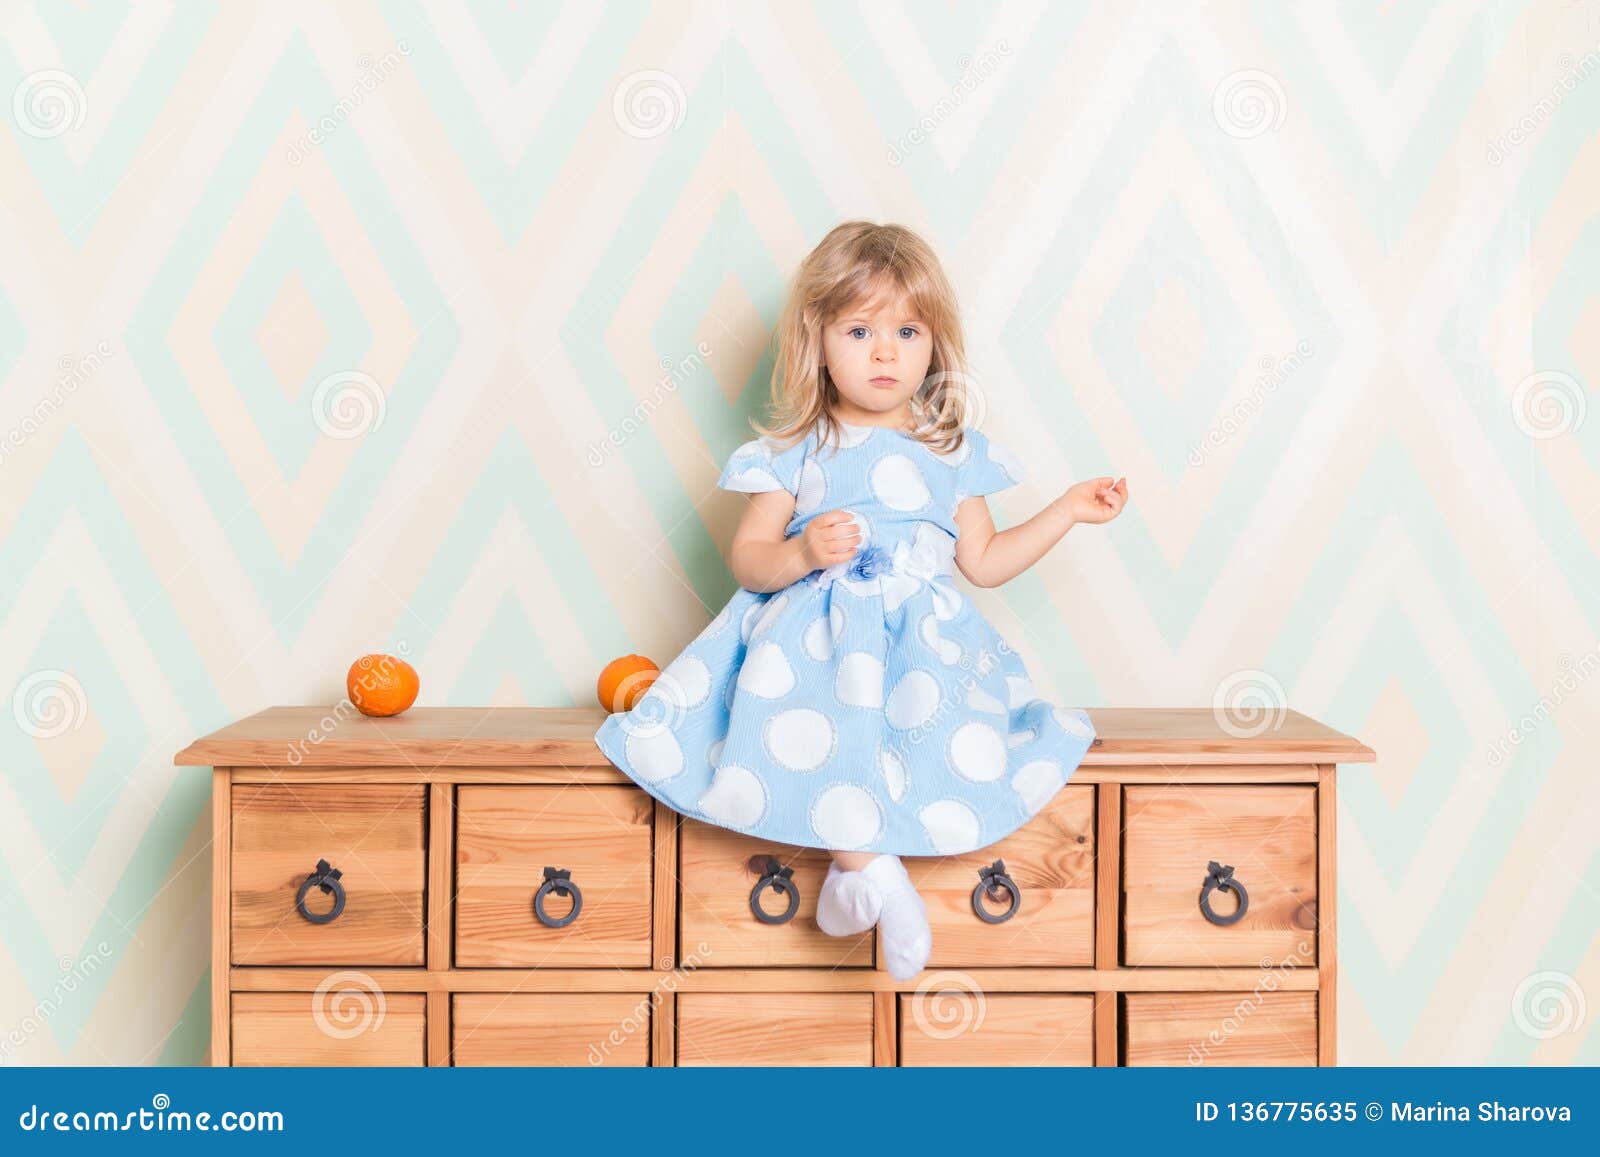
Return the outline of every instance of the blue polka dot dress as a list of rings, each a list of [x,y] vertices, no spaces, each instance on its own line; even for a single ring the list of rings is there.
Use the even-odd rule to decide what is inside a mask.
[[[742,493],[787,489],[797,502],[785,535],[796,535],[815,515],[842,508],[862,527],[862,543],[852,560],[810,573],[781,591],[758,593],[741,588],[628,712],[609,715],[594,737],[605,755],[639,785],[683,815],[767,840],[806,847],[913,855],[951,855],[986,847],[1027,823],[1068,781],[1096,735],[1086,711],[1059,707],[1037,696],[1021,659],[954,584],[955,509],[966,496],[993,494],[1022,480],[1014,458],[976,429],[967,430],[960,449],[939,455],[902,430],[846,424],[838,441],[819,446],[816,433],[783,450],[763,437],[741,445],[730,457],[717,485]]]

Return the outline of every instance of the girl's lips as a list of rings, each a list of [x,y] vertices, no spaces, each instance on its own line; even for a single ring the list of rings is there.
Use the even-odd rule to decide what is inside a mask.
[[[885,376],[880,376],[870,379],[871,384],[881,386],[897,385],[897,379]]]

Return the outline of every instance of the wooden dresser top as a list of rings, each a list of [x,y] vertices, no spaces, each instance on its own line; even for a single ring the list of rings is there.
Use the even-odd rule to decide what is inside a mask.
[[[605,716],[600,708],[490,707],[414,707],[394,718],[365,717],[345,703],[338,706],[286,706],[264,709],[196,740],[174,757],[177,765],[228,767],[535,766],[610,767],[592,737]],[[1097,738],[1082,762],[1087,765],[1347,763],[1376,761],[1373,749],[1296,711],[1225,730],[1217,713],[1209,708],[1090,708]],[[1261,724],[1260,734],[1247,734]]]

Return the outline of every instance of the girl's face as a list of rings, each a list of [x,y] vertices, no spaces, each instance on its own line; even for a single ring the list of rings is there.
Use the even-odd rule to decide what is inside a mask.
[[[929,326],[915,315],[909,302],[899,295],[885,295],[874,303],[857,303],[822,327],[822,358],[841,396],[839,418],[864,424],[880,424],[883,417],[904,418],[908,401],[926,378],[933,354],[933,338]]]

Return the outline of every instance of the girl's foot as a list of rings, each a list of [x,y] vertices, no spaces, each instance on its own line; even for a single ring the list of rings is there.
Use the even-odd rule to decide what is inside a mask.
[[[840,937],[857,935],[870,929],[878,922],[882,907],[881,897],[860,871],[842,870],[836,862],[832,862],[819,892],[816,918],[819,928],[826,934]]]
[[[880,854],[861,869],[860,873],[881,898],[881,912],[878,922],[883,934],[883,948],[887,969],[895,980],[907,980],[924,969],[931,951],[931,935],[925,902],[915,889],[902,863],[896,855]]]

